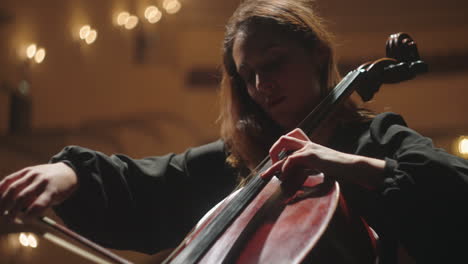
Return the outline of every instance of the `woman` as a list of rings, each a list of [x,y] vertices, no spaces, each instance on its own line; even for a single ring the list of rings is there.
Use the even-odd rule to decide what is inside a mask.
[[[310,0],[253,0],[242,3],[228,22],[224,43],[223,68],[223,79],[221,87],[221,140],[188,150],[184,153],[135,160],[123,155],[110,156],[77,146],[67,147],[52,159],[50,164],[31,167],[9,175],[0,184],[0,212],[11,218],[24,208],[29,215],[39,215],[52,205],[59,216],[72,228],[108,247],[136,250],[149,253],[176,245],[205,212],[233,190],[268,152],[275,164],[261,176],[267,179],[278,173],[283,181],[293,181],[301,178],[310,169],[321,171],[327,176],[336,178],[342,184],[342,191],[351,206],[363,216],[379,235],[383,249],[381,257],[383,263],[395,263],[397,246],[401,243],[417,261],[447,260],[458,252],[454,247],[460,242],[457,236],[451,236],[450,232],[463,232],[466,217],[461,209],[467,198],[468,166],[465,161],[434,148],[430,140],[407,128],[402,118],[396,114],[386,113],[375,116],[358,108],[349,100],[312,134],[307,136],[295,127],[317,104],[339,80],[330,36],[314,11]],[[292,151],[291,155],[281,161],[276,155],[283,150]]]

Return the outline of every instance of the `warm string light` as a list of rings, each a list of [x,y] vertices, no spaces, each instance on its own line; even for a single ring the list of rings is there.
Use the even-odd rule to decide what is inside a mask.
[[[36,44],[30,44],[27,48],[26,50],[27,58],[32,59],[36,53],[37,49],[37,48]]]
[[[468,154],[468,139],[465,138],[463,139],[459,142],[459,152],[462,154],[466,154],[464,155]]]
[[[116,21],[118,26],[121,26],[129,30],[133,29],[137,26],[139,22],[139,18],[135,15],[130,14],[129,12],[123,11],[118,14]],[[46,51],[43,47],[39,47],[34,43],[27,46],[26,51],[26,58],[34,61],[39,64],[43,62],[46,56]],[[85,25],[80,28],[79,33],[80,39],[84,40],[86,44],[91,44],[95,42],[97,38],[98,34],[97,30],[93,29],[90,25]],[[145,19],[150,23],[154,24],[160,21],[162,17],[162,12],[157,6],[151,5],[146,8],[144,14]],[[163,9],[169,14],[174,14],[178,12],[181,8],[181,3],[177,0],[164,0],[162,4]]]
[[[129,30],[133,29],[137,26],[139,22],[139,18],[135,15],[133,15],[126,11],[122,11],[116,15],[116,24]],[[146,6],[144,13],[144,17],[149,23],[154,24],[160,21],[162,17],[162,13],[160,9],[154,5]],[[179,0],[164,0],[162,4],[163,9],[169,14],[174,14],[178,12],[181,8],[181,4]]]
[[[117,19],[117,25],[122,26],[124,26],[127,21],[127,20],[130,15],[128,12],[122,12],[118,14]]]
[[[96,30],[91,28],[90,25],[85,25],[80,28],[79,33],[80,39],[84,40],[87,44],[92,44],[97,38],[97,32]]]
[[[148,22],[152,24],[157,23],[162,17],[162,12],[155,6],[148,6],[145,10],[144,15]]]
[[[124,26],[126,29],[130,30],[134,28],[135,28],[139,21],[138,17],[134,16],[135,15],[130,15],[127,20]]]
[[[468,137],[466,136],[462,136],[457,139],[457,151],[461,156],[468,157]]]
[[[124,11],[124,12],[119,13],[117,16],[117,25],[121,26],[129,30],[130,30],[136,27],[139,21],[138,17],[129,13]]]
[[[181,3],[177,0],[164,0],[163,3],[163,7],[166,11],[166,12],[170,14],[174,14],[178,12],[181,8]]]
[[[29,59],[33,60],[37,63],[39,64],[43,62],[45,58],[46,54],[46,53],[45,49],[41,47],[39,49],[37,45],[33,43],[33,44],[28,45],[26,49],[26,57]]]
[[[32,234],[22,233],[21,232],[18,238],[21,245],[25,247],[37,248],[38,244],[37,238]]]
[[[42,63],[45,58],[46,54],[45,49],[43,48],[39,48],[36,52],[35,56],[34,57],[34,61],[35,59],[36,63]]]

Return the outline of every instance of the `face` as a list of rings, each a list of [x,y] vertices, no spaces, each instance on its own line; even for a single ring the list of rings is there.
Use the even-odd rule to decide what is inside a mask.
[[[254,102],[258,104],[269,117],[285,129],[294,129],[316,105],[319,101],[320,91],[318,68],[318,60],[311,51],[307,50],[293,39],[275,33],[273,26],[258,26],[258,28],[248,30],[249,34],[240,31],[236,36],[233,47],[233,58],[238,72],[245,83],[248,93]]]

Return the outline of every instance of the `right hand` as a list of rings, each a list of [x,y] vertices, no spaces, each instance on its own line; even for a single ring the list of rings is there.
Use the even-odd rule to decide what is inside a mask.
[[[0,216],[6,216],[13,221],[21,210],[28,216],[38,216],[43,214],[49,207],[59,204],[69,197],[78,187],[78,179],[76,173],[68,166],[62,162],[52,164],[47,164],[28,167],[7,176],[0,183]]]

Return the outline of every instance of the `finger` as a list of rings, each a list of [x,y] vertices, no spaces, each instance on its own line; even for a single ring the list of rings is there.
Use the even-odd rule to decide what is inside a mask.
[[[304,150],[299,150],[291,155],[286,159],[282,165],[281,170],[282,174],[283,173],[287,172],[296,168],[307,168],[311,167],[311,164],[309,164],[307,155],[306,155],[308,152]]]
[[[308,137],[302,129],[298,128],[297,128],[286,134],[289,136],[302,140],[306,141],[310,141],[309,137]]]
[[[288,152],[295,151],[302,148],[307,142],[307,141],[302,140],[292,137],[285,135],[281,136],[279,140],[274,143],[270,150],[270,157],[273,163],[275,163],[280,159],[279,154],[282,152]]]
[[[13,219],[19,214],[21,210],[24,210],[31,206],[31,205],[44,191],[47,185],[45,181],[38,181],[28,186],[17,195],[15,204],[14,205],[9,211],[8,209],[8,214],[9,218]]]
[[[312,171],[316,172],[315,161],[310,157],[314,155],[312,152],[304,148],[297,151],[293,154],[288,157],[283,163],[280,169],[281,173],[281,178],[283,181],[287,180],[299,171],[302,171],[310,173]]]
[[[260,175],[261,178],[265,180],[270,180],[273,176],[278,175],[278,177],[281,173],[281,167],[285,160],[284,159],[277,162],[270,167],[262,173]]]
[[[50,195],[46,193],[44,193],[38,197],[31,205],[26,211],[26,215],[29,217],[33,217],[42,216],[49,207],[51,206],[52,200]]]
[[[21,178],[17,178],[14,182],[10,184],[6,190],[3,193],[0,198],[0,215],[4,214],[4,212],[10,209],[14,206],[16,197],[22,190],[36,178],[37,174],[35,173],[30,173],[25,175],[25,176]]]
[[[30,169],[26,168],[11,174],[7,176],[1,181],[0,182],[0,194],[2,194],[8,187],[12,183],[19,178],[20,178],[26,174],[29,170]]]
[[[303,184],[309,174],[310,170],[311,169],[304,165],[304,160],[305,160],[304,156],[295,153],[287,158],[282,165],[281,172],[280,180],[282,181],[282,186],[283,190],[287,193],[295,193]]]
[[[286,158],[282,160],[278,161],[260,175],[263,179],[268,180],[272,177],[276,175],[281,181],[287,180],[290,176],[288,175],[294,175],[298,170],[311,171],[315,170],[312,161],[309,157],[311,154],[311,152],[305,148],[303,148],[298,150]]]

